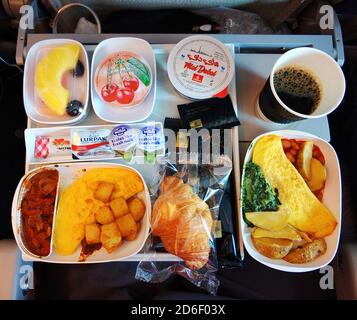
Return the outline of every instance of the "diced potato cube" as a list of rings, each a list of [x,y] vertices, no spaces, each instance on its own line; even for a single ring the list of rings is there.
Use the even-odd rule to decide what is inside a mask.
[[[117,198],[122,197],[123,192],[119,189],[116,189],[112,192],[110,200],[113,200]]]
[[[108,202],[111,196],[112,192],[114,188],[114,184],[106,182],[100,182],[99,185],[94,194],[94,198],[101,201],[105,203]]]
[[[131,214],[132,214],[135,221],[138,221],[144,216],[146,208],[145,207],[145,203],[144,205],[143,201],[138,198],[134,198],[128,201],[128,206]]]
[[[101,234],[101,230],[100,225],[99,225],[96,223],[91,223],[93,224],[89,224],[85,225],[85,238],[87,243],[90,244],[94,244],[99,243],[101,242],[100,238]]]
[[[117,219],[116,222],[123,237],[127,237],[133,233],[136,233],[137,229],[137,226],[135,221],[132,215],[131,214],[127,214]]]
[[[124,239],[128,241],[134,241],[135,240],[137,236],[137,232],[136,232],[134,233],[133,233],[126,237]]]
[[[121,244],[122,240],[121,234],[119,229],[115,222],[112,223],[103,225],[101,228],[101,233],[100,240],[103,246],[109,254],[113,251]]]
[[[139,232],[141,226],[140,223],[137,222],[136,224],[137,228],[137,231],[136,232],[129,235],[130,236],[125,237],[125,240],[130,241],[132,241],[136,239]]]
[[[113,214],[110,208],[106,206],[105,206],[101,208],[95,213],[95,215],[96,221],[101,224],[106,224],[114,222],[115,219]]]
[[[115,218],[118,218],[124,215],[129,213],[129,208],[127,202],[121,197],[120,197],[111,201],[109,205],[112,210],[112,211],[114,214]]]
[[[97,222],[95,215],[95,212],[91,211],[88,216],[85,222],[85,224],[92,224]]]
[[[104,203],[101,201],[94,199],[88,199],[86,202],[89,204],[91,204],[91,208],[90,212],[89,212],[86,220],[85,223],[86,224],[96,223],[97,222],[95,214],[100,208],[104,207]]]
[[[91,211],[95,213],[96,212],[102,207],[105,206],[105,205],[106,204],[101,201],[94,199],[93,199]]]

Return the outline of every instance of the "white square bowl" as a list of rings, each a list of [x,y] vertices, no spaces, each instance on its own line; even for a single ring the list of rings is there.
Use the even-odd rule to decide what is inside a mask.
[[[99,43],[93,54],[91,70],[91,96],[93,108],[97,116],[104,121],[115,123],[130,123],[143,121],[149,117],[153,110],[156,96],[156,62],[154,52],[150,44],[146,41],[138,38],[128,37],[120,37],[107,39]],[[102,100],[96,91],[95,86],[95,76],[98,65],[108,56],[119,51],[129,51],[143,57],[150,66],[152,74],[152,83],[150,91],[143,101],[138,105],[131,107],[116,107]]]
[[[326,161],[325,165],[327,172],[327,178],[324,191],[323,203],[329,208],[337,221],[337,225],[332,234],[325,238],[327,245],[327,251],[322,255],[313,261],[303,264],[293,264],[281,259],[271,259],[259,253],[255,248],[251,238],[251,230],[253,229],[248,227],[243,218],[243,214],[242,205],[240,208],[240,222],[244,246],[251,257],[263,264],[271,268],[288,272],[304,272],[311,271],[322,268],[330,263],[334,257],[337,251],[339,242],[341,227],[341,212],[342,208],[341,201],[341,179],[339,161],[336,152],[328,142],[313,135],[303,132],[291,130],[280,130],[262,134],[254,139],[248,148],[244,161],[244,165],[251,160],[254,146],[261,137],[267,135],[277,135],[286,138],[291,139],[310,140],[321,149]],[[242,177],[241,194],[241,200],[243,189],[243,179]],[[243,169],[243,178],[244,176],[244,167]]]
[[[89,107],[89,75],[90,73],[87,53],[83,45],[77,41],[69,39],[50,39],[37,42],[36,44],[31,47],[27,55],[24,69],[23,92],[24,105],[28,117],[37,122],[42,124],[57,125],[64,125],[77,123],[84,119],[87,116]],[[55,114],[48,109],[37,94],[35,88],[35,68],[42,55],[51,49],[59,45],[69,44],[67,43],[74,43],[80,45],[80,53],[79,57],[84,67],[84,75],[71,83],[71,87],[72,99],[80,100],[83,104],[84,110],[80,115],[73,117],[66,115],[61,116]]]

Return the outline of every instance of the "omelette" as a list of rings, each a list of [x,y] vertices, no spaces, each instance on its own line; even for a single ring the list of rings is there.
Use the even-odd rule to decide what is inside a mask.
[[[252,160],[255,164],[259,165],[265,178],[271,187],[278,190],[279,199],[283,205],[290,209],[289,223],[296,228],[311,234],[317,238],[322,238],[331,234],[334,230],[337,224],[336,219],[328,208],[319,201],[311,191],[301,175],[285,155],[282,145],[280,136],[272,135],[267,135],[259,139],[254,147]]]
[[[63,255],[70,255],[74,253],[79,246],[85,235],[85,225],[95,219],[94,215],[104,204],[102,201],[95,199],[94,194],[100,182],[107,182],[115,185],[113,194],[128,199],[137,193],[144,190],[143,182],[140,176],[132,170],[124,168],[97,168],[87,172],[75,181],[60,194],[54,229],[54,248],[56,253]]]

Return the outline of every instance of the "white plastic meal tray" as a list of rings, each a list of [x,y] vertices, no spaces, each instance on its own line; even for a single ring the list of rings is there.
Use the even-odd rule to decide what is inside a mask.
[[[170,50],[174,47],[174,44],[167,44],[163,45],[152,45],[156,57],[157,79],[157,91],[155,105],[152,113],[146,121],[154,121],[164,123],[165,117],[178,118],[179,116],[177,109],[177,105],[186,103],[190,101],[178,93],[170,83],[167,73],[167,61]],[[240,178],[239,143],[238,130],[236,126],[231,131],[232,136],[231,139],[233,146],[233,161],[237,200],[239,202],[240,186]],[[145,253],[145,246],[141,252],[122,261],[139,261],[147,258],[158,261],[179,261],[179,257],[166,253]],[[139,171],[149,186],[153,178],[157,177],[157,172],[154,166],[139,164],[129,165]],[[108,124],[96,116],[91,105],[90,110],[86,118],[75,126],[103,125]],[[229,87],[229,93],[233,104],[238,116],[237,103],[236,82],[234,77]],[[42,128],[47,126],[35,122],[28,118],[28,128]],[[88,53],[90,61],[96,45],[85,46]],[[27,163],[26,161],[26,173],[40,165]],[[128,164],[123,160],[118,159],[105,161],[109,163],[111,162],[123,164]],[[24,261],[33,261],[33,258],[23,254],[22,257]],[[61,263],[61,261],[53,261],[50,254],[49,258],[40,261]],[[230,44],[226,45],[230,47],[232,54],[234,54],[234,46]]]
[[[116,250],[109,254],[104,248],[96,251],[81,263],[97,263],[117,261],[123,260],[134,255],[141,250],[144,246],[149,233],[150,224],[149,223],[151,209],[151,205],[149,191],[145,183],[144,190],[135,195],[145,204],[146,209],[144,217],[140,220],[141,226],[136,238],[132,241],[123,241],[119,250]],[[27,250],[22,241],[21,232],[22,228],[21,223],[21,210],[19,206],[24,195],[22,188],[24,181],[28,179],[26,175],[19,183],[15,193],[12,209],[12,225],[15,232],[15,239],[24,254],[29,255],[32,260],[57,263],[78,263],[81,251],[80,245],[73,254],[65,256],[56,253],[51,247],[49,256],[41,257],[33,255]],[[124,166],[120,164],[99,162],[79,162],[77,163],[67,163],[46,166],[46,168],[57,170],[59,174],[58,195],[62,192],[80,177],[90,170],[98,168],[120,168],[132,171],[138,175],[140,180],[143,180],[141,174],[129,166]],[[43,168],[38,168],[28,173],[31,176],[39,172]],[[54,234],[52,230],[51,246],[54,244]],[[55,211],[59,201],[56,198],[56,202]],[[56,218],[56,211],[54,214],[54,221]],[[53,225],[55,229],[56,220]]]

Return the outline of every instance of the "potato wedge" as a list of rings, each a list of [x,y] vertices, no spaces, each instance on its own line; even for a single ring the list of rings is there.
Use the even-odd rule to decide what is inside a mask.
[[[302,240],[299,234],[295,229],[288,225],[282,229],[273,231],[271,230],[266,230],[261,228],[257,228],[253,231],[252,236],[252,237],[257,238],[263,238],[288,239],[298,241]]]
[[[324,239],[316,239],[318,240],[314,240],[310,243],[307,243],[302,246],[290,251],[288,255],[286,255],[283,259],[288,262],[295,264],[301,264],[306,263],[312,261],[326,252],[327,248],[327,247],[326,243]]]
[[[292,249],[293,250],[306,244],[307,243],[306,240],[305,241],[302,237],[301,240],[293,240],[293,244]]]
[[[276,259],[280,259],[284,257],[288,254],[291,249],[293,245],[293,241],[288,239],[284,239],[262,238],[253,238],[252,236],[252,240],[255,247],[258,252],[265,256],[269,258]]]
[[[285,228],[288,224],[289,215],[289,211],[286,209],[282,208],[275,212],[274,211],[258,212],[248,212],[246,213],[246,217],[250,222],[256,226],[266,230],[279,230]]]
[[[296,230],[299,234],[303,240],[309,243],[311,243],[313,241],[310,237],[308,233],[304,232],[305,231]]]
[[[298,170],[305,180],[310,180],[311,178],[311,164],[313,148],[314,145],[312,141],[305,141],[302,145],[299,151],[297,159],[297,166]]]
[[[327,175],[326,169],[318,159],[312,158],[311,163],[311,176],[310,180],[306,181],[311,191],[316,191],[322,188],[323,188]]]

